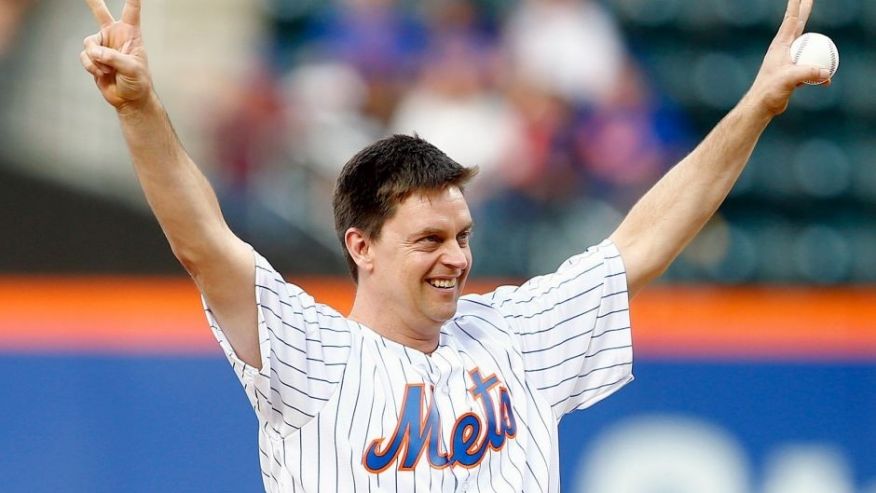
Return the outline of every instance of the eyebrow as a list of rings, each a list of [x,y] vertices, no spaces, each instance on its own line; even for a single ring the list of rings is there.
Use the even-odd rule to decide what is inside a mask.
[[[425,236],[437,234],[442,234],[445,232],[443,229],[431,227],[427,227],[421,230],[420,230],[411,236],[415,237]],[[470,222],[465,226],[459,231],[461,232],[472,230],[474,226],[474,222]]]

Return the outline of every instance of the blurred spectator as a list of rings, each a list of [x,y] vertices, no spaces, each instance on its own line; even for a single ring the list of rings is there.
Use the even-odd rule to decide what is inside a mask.
[[[222,196],[223,206],[231,224],[248,234],[253,232],[251,207],[260,199],[256,177],[268,166],[278,160],[283,151],[282,143],[285,136],[286,120],[282,98],[275,79],[269,70],[261,70],[250,76],[250,80],[236,88],[236,92],[229,97],[230,107],[225,109],[225,114],[218,117],[218,123],[215,129],[215,157],[219,181],[217,189]]]
[[[653,88],[648,85],[641,72],[632,59],[627,59],[615,86],[601,103],[585,109],[575,129],[574,143],[576,155],[584,174],[584,189],[588,194],[608,201],[625,210],[647,190],[667,168],[681,158],[689,144],[678,114],[665,106]]]
[[[285,137],[287,161],[285,175],[289,178],[282,182],[291,188],[295,182],[306,181],[307,185],[297,187],[297,201],[283,206],[305,212],[296,215],[295,222],[319,235],[322,241],[335,245],[331,201],[335,180],[341,168],[352,155],[382,136],[384,128],[381,122],[364,110],[368,100],[369,85],[351,65],[340,62],[326,62],[301,64],[291,72],[284,81],[287,112],[293,124]],[[287,194],[278,195],[288,202]]]
[[[518,168],[509,177],[508,183],[511,189],[539,201],[562,200],[575,192],[574,163],[570,133],[574,120],[574,107],[566,100],[522,80],[514,80],[506,87],[506,96],[521,116],[524,127],[523,147]]]
[[[609,13],[593,0],[527,0],[514,6],[507,23],[496,26],[473,0],[443,0],[404,7],[394,0],[340,0],[313,11],[297,33],[275,31],[284,38],[275,43],[296,53],[275,60],[297,60],[289,67],[280,64],[277,78],[257,77],[230,126],[220,136],[220,153],[239,190],[254,179],[246,173],[257,173],[257,197],[247,197],[327,245],[334,243],[330,200],[334,179],[341,166],[359,149],[387,133],[419,134],[465,165],[479,165],[482,174],[467,191],[477,225],[473,248],[492,251],[474,267],[477,274],[531,275],[534,255],[546,249],[534,232],[574,242],[580,239],[579,229],[593,229],[593,222],[582,215],[623,210],[674,160],[678,125],[627,53],[622,36]],[[273,236],[279,229],[274,224],[262,223]]]
[[[233,105],[228,111],[228,115],[221,120],[216,131],[217,155],[223,171],[223,182],[227,184],[227,188],[236,194],[246,194],[251,184],[251,178],[265,163],[274,161],[280,150],[279,143],[284,135],[285,121],[282,98],[273,76],[266,71],[260,71],[238,89],[237,95],[230,98]]]
[[[617,83],[622,71],[625,54],[622,36],[613,18],[597,2],[589,0],[524,0],[511,17],[506,30],[507,44],[516,74],[528,83],[576,103],[598,102],[606,98]]]
[[[477,227],[473,239],[473,249],[481,251],[490,251],[492,255],[480,257],[474,268],[477,274],[523,276],[530,273],[528,261],[539,242],[533,235],[537,225],[553,222],[564,213],[569,213],[568,207],[562,206],[576,199],[577,191],[571,134],[574,111],[568,102],[522,80],[514,80],[506,86],[505,95],[519,117],[520,130],[515,155],[502,169],[502,188],[495,191],[482,202],[473,204],[473,213]]]
[[[389,127],[391,133],[416,133],[433,143],[458,162],[480,167],[481,178],[474,183],[469,196],[476,202],[496,190],[508,186],[504,181],[507,172],[515,169],[522,142],[522,121],[494,85],[494,78],[497,71],[498,43],[495,37],[481,30],[471,2],[459,0],[431,3],[429,9],[429,42],[418,77],[403,97]]]
[[[381,123],[370,117],[364,109],[368,99],[368,87],[366,82],[352,66],[343,63],[326,61],[326,62],[301,64],[284,78],[284,97],[288,115],[294,123],[290,134],[286,135],[287,149],[297,162],[302,162],[314,167],[314,171],[332,184],[343,164],[356,152],[381,136],[383,131]]]
[[[11,48],[19,28],[23,22],[25,15],[29,9],[36,2],[33,0],[2,0],[0,3],[0,60],[4,57]]]
[[[422,57],[426,34],[423,22],[402,9],[395,0],[341,0],[314,19],[310,27],[311,42],[305,51],[304,58],[316,56],[350,64],[366,80],[368,91],[364,111],[385,123],[390,120],[399,91],[403,90],[404,82],[410,79]]]

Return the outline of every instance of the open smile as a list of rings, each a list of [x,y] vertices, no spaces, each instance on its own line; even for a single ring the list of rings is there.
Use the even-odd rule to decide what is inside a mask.
[[[443,289],[447,290],[456,288],[458,282],[458,278],[452,278],[448,279],[444,278],[445,279],[427,279],[426,282],[432,286],[439,289]]]

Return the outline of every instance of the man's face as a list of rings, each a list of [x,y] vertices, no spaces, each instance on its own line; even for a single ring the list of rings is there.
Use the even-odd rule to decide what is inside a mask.
[[[377,290],[386,304],[379,309],[390,311],[393,317],[411,330],[430,332],[455,314],[457,302],[472,264],[472,258],[469,243],[472,221],[468,206],[460,190],[453,186],[445,190],[415,193],[399,204],[393,217],[385,222],[378,239],[372,243],[373,255],[373,267],[368,288]]]

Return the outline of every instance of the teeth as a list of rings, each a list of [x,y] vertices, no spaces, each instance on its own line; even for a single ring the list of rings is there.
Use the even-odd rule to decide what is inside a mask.
[[[434,279],[429,281],[430,284],[436,287],[441,288],[452,288],[456,286],[456,279]]]

